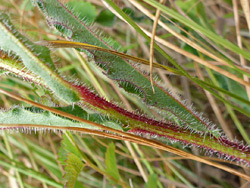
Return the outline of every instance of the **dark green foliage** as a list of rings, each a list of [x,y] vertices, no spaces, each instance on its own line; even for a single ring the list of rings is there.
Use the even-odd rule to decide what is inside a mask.
[[[85,2],[82,0],[74,0],[67,3],[67,5],[73,9],[76,14],[78,14],[79,18],[79,19],[86,20],[90,22],[93,22],[97,16],[97,12],[95,6],[94,6],[89,2]]]
[[[109,27],[113,26],[116,20],[116,17],[111,11],[107,10],[102,10],[97,17],[95,21],[96,22],[102,25]]]

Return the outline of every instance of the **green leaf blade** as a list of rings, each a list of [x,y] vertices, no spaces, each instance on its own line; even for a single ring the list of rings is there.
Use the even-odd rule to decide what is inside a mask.
[[[50,52],[47,48],[42,46],[36,45],[31,42],[19,33],[14,27],[7,16],[0,12],[0,48],[4,51],[10,51],[22,59],[23,64],[30,70],[37,75],[42,78],[46,85],[58,95],[61,99],[70,103],[79,101],[78,92],[74,91],[71,85],[67,82],[58,76],[53,63],[50,57]]]
[[[105,154],[105,158],[106,170],[107,174],[108,174],[112,177],[118,181],[119,179],[120,181],[120,175],[117,167],[115,153],[115,146],[113,142],[111,143],[110,143]]]
[[[67,182],[66,181],[66,186],[69,188],[74,188],[78,177],[84,166],[84,165],[79,157],[72,153],[69,153],[67,157],[66,164],[65,169],[64,167],[65,173],[64,177]]]
[[[153,93],[149,78],[127,62],[117,56],[99,51],[93,51],[89,50],[89,54],[94,60],[97,65],[101,67],[106,67],[106,75],[117,82],[126,91],[130,92],[133,87],[133,91],[137,91],[137,96],[141,98],[146,104],[170,112],[175,117],[180,120],[181,124],[180,125],[184,127],[188,126],[188,127],[201,132],[209,132],[216,136],[220,135],[218,129],[210,130],[211,126],[200,117],[183,103],[169,92],[163,89],[155,83],[155,93]],[[62,33],[68,38],[73,41],[91,44],[107,49],[112,48],[97,34],[90,29],[89,24],[81,21],[68,9],[60,2],[55,0],[46,0],[42,1],[38,0],[36,2],[42,4],[44,14],[48,19],[51,25],[64,27],[71,31]]]

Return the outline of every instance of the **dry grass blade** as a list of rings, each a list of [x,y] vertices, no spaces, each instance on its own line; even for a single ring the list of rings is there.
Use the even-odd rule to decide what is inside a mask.
[[[52,48],[81,48],[91,50],[97,50],[112,54],[120,57],[126,59],[130,60],[146,65],[150,65],[150,62],[142,58],[140,58],[116,51],[107,49],[100,47],[84,43],[68,41],[58,40],[53,40],[49,41],[42,41],[36,42],[37,44],[45,46]],[[164,70],[166,70],[175,74],[181,74],[180,72],[176,70],[161,64],[154,62],[153,63],[153,67],[158,68]]]
[[[114,137],[118,138],[119,136],[119,140],[125,140],[133,142],[152,147],[170,152],[180,156],[201,162],[218,168],[221,169],[238,176],[246,180],[250,181],[250,176],[249,176],[231,168],[222,165],[217,163],[212,162],[191,154],[173,147],[164,144],[154,140],[151,140],[127,133],[114,129],[95,123],[78,117],[61,111],[32,101],[21,97],[17,95],[7,91],[3,89],[0,89],[0,93],[2,93],[6,95],[19,101],[22,101],[29,104],[37,107],[68,118],[97,127],[101,128],[100,129],[112,132],[117,134],[119,135],[113,135],[106,133],[105,133],[98,131],[89,130],[89,131],[101,136],[110,137],[114,138]],[[62,128],[62,130],[68,130],[77,131],[82,129],[83,128],[73,127],[64,127],[66,128]],[[48,128],[53,128],[49,126],[48,126]]]
[[[154,20],[152,31],[150,45],[150,80],[154,94],[155,92],[153,84],[153,67],[154,51],[154,41],[157,28],[158,23],[160,16],[161,11],[158,9],[157,8],[156,14]],[[164,1],[165,0],[160,0],[160,3],[163,3]]]
[[[249,0],[241,0],[241,5],[243,9],[245,15],[245,19],[246,19],[249,31],[250,33],[250,5]]]
[[[227,62],[213,54],[200,46],[196,43],[192,41],[186,37],[178,33],[171,28],[167,25],[161,21],[159,20],[158,22],[160,26],[177,38],[189,45],[198,51],[208,56],[216,61],[222,65],[227,66],[233,68],[233,66],[227,63]],[[151,19],[154,20],[154,15],[149,12],[146,8],[136,1],[134,0],[129,0],[131,4],[137,8],[140,11]],[[184,32],[192,38],[195,38],[187,32],[169,19],[167,20],[173,23],[173,24]],[[250,73],[248,69],[240,66],[234,65],[238,68],[245,72]]]
[[[225,70],[214,65],[205,60],[201,59],[201,58],[186,51],[176,46],[171,43],[164,40],[159,37],[158,38],[156,35],[155,40],[168,48],[169,48],[197,62],[200,64],[201,64],[229,78],[230,78],[247,87],[250,87],[250,83],[240,78],[229,72],[225,71]],[[142,28],[141,29],[149,36],[151,36],[151,33],[148,31]]]
[[[242,49],[242,42],[240,34],[240,23],[238,9],[238,2],[235,0],[231,1],[233,2],[233,6],[234,16],[236,28],[237,42],[239,47]],[[245,66],[247,65],[246,61],[241,54],[240,56],[239,54],[240,58],[241,65]],[[250,87],[246,86],[246,90],[248,97],[248,101],[250,98]],[[244,80],[247,82],[249,82],[249,77],[245,75],[243,75]],[[245,13],[249,15],[250,14],[249,9],[245,8],[244,9]],[[248,3],[245,3],[244,5],[249,7]],[[249,19],[249,18],[246,14],[246,19]],[[249,20],[246,22],[248,23]]]
[[[142,166],[140,162],[138,157],[137,156],[137,155],[134,150],[131,144],[129,143],[131,142],[125,141],[125,143],[128,149],[133,157],[133,159],[142,177],[145,182],[149,181],[148,180],[148,176]]]

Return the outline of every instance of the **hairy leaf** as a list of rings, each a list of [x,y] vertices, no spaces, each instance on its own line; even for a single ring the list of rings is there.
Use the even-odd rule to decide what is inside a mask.
[[[58,126],[62,126],[62,125],[70,127],[79,127],[91,129],[95,129],[97,128],[90,125],[77,122],[58,116],[50,112],[34,108],[27,108],[15,107],[10,110],[6,111],[2,110],[1,112],[0,110],[0,123],[7,124],[34,124]],[[69,112],[78,116],[82,118],[86,119],[100,123],[107,123],[107,125],[109,121],[104,117],[103,117],[98,114],[89,114],[85,111],[79,107],[75,106],[74,110],[73,107],[69,106],[70,107],[56,108],[61,110],[62,111]]]
[[[54,65],[49,55],[50,51],[45,47],[34,44],[27,39],[18,32],[14,27],[7,16],[0,12],[0,48],[4,51],[8,51],[12,52],[20,58],[25,66],[34,73],[41,77],[46,84],[50,88],[63,100],[69,102],[78,102],[79,98],[76,91],[73,90],[71,85],[70,85],[56,74]]]
[[[182,100],[172,94],[170,90],[165,90],[156,84],[155,85],[155,93],[153,93],[150,82],[146,74],[145,75],[133,65],[114,55],[101,52],[101,51],[88,50],[88,54],[93,58],[97,65],[104,69],[107,76],[115,81],[123,88],[127,91],[135,94],[144,100],[144,102],[148,105],[156,107],[162,110],[166,110],[171,113],[174,117],[178,118],[182,126],[191,128],[197,131],[204,132],[209,132],[218,138],[220,130],[214,129],[214,125],[192,109],[186,106]],[[112,49],[112,44],[109,44],[103,40],[101,36],[92,31],[90,24],[80,20],[67,8],[60,1],[52,0],[36,0],[37,4],[47,18],[49,24],[54,27],[72,41],[86,43],[98,46],[108,49]]]
[[[9,42],[13,47],[12,52],[20,57],[27,69],[32,71],[36,75],[38,75],[55,94],[69,103],[78,102],[77,104],[84,108],[90,108],[106,116],[109,116],[131,133],[148,136],[164,141],[168,140],[181,142],[186,146],[196,146],[204,149],[209,153],[214,153],[221,157],[250,165],[249,155],[250,151],[249,147],[237,142],[228,140],[227,138],[219,134],[219,130],[209,127],[210,123],[194,112],[178,99],[175,98],[170,92],[163,89],[155,84],[156,93],[153,94],[150,83],[146,75],[144,75],[135,67],[114,54],[106,53],[102,51],[89,50],[84,52],[89,54],[99,66],[106,70],[106,75],[116,81],[122,87],[126,90],[144,99],[145,103],[171,113],[173,117],[170,122],[161,122],[147,117],[143,115],[130,112],[100,97],[84,85],[78,85],[68,82],[61,78],[53,66],[53,62],[48,59],[46,63],[42,62],[43,57],[47,57],[49,53],[43,53],[43,50],[47,51],[47,48],[32,48],[33,44],[26,39],[14,30],[13,26],[9,27],[10,22],[6,19],[2,19],[0,25],[1,35],[10,40],[4,39],[4,43],[0,41],[0,46],[5,50],[11,50],[5,43]],[[95,44],[104,49],[110,49],[109,45],[98,35],[93,32],[88,24],[80,21],[62,4],[58,1],[52,0],[43,1],[39,0],[37,4],[48,17],[48,22],[69,38],[73,40]],[[78,114],[78,110],[69,109],[59,109],[68,113],[77,114],[82,118],[82,114]],[[107,122],[106,126],[113,126],[114,122]],[[42,123],[56,123],[49,120]],[[9,122],[9,119],[4,119],[3,123]],[[175,123],[181,121],[180,126]],[[78,98],[73,98],[75,93]],[[1,17],[6,17],[2,13]],[[177,122],[172,120],[177,118]],[[93,118],[92,121],[98,121]],[[105,124],[104,120],[100,121]],[[37,54],[38,50],[41,53]],[[44,117],[44,115],[38,118]],[[212,133],[213,135],[207,134]]]

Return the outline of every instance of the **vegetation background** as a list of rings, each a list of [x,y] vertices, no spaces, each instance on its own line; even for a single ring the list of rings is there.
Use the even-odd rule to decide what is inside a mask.
[[[85,134],[66,133],[67,137],[62,132],[48,133],[37,132],[25,133],[18,132],[9,135],[7,131],[1,135],[0,150],[0,187],[62,187],[67,179],[77,179],[75,187],[120,187],[124,181],[131,187],[249,187],[250,184],[243,179],[222,170],[157,149],[120,140],[115,140],[108,138]],[[246,83],[250,79],[245,75],[249,73],[248,60],[234,51],[227,48],[225,41],[215,41],[206,36],[206,32],[198,28],[186,25],[179,20],[170,18],[167,14],[161,11],[160,21],[155,20],[156,10],[159,6],[154,7],[145,2],[130,0],[126,1],[118,0],[116,4],[149,34],[154,31],[153,24],[158,25],[155,35],[155,39],[167,53],[179,63],[190,75],[195,76],[244,99],[249,100],[250,96],[250,87]],[[230,103],[225,103],[186,77],[160,69],[154,67],[154,77],[163,87],[170,88],[174,92],[178,93],[198,110],[215,123],[224,131],[229,138],[241,140],[249,144],[250,119],[249,118],[250,108],[249,104],[240,101],[213,88],[217,95]],[[214,1],[204,0],[168,0],[164,5],[173,9],[185,18],[193,20],[207,30],[212,31],[217,36],[227,39],[249,53],[250,47],[249,33],[250,25],[249,2],[243,0],[239,1],[221,0]],[[95,0],[72,0],[63,2],[70,6],[83,18],[95,23],[95,27],[122,46],[121,50],[128,54],[146,59],[152,58],[150,51],[150,43],[144,39],[142,35],[118,17],[119,13],[112,13],[110,7],[105,6],[103,1]],[[129,95],[121,90],[92,67],[87,65],[83,58],[74,49],[53,49],[52,53],[60,71],[67,75],[72,75],[96,89],[99,94],[108,98],[127,109],[151,116],[157,116],[134,96]],[[33,6],[31,0],[0,0],[0,11],[7,12],[19,32],[34,41],[63,39],[59,33],[48,27],[46,20],[39,10]],[[0,74],[0,87],[12,92],[21,94],[23,97],[37,101],[47,101],[48,95],[41,88],[37,88],[33,84],[12,75]],[[89,161],[78,174],[71,169],[66,169],[60,157],[60,149],[68,144],[66,138],[75,137],[76,144]],[[185,148],[179,143],[169,143],[173,146],[184,150],[224,164],[246,174],[250,175],[249,169],[204,155],[205,151],[200,151],[195,148]],[[0,93],[0,104],[3,109],[8,109],[17,104],[29,107],[29,105],[12,99]],[[154,60],[161,64],[173,67],[160,52],[154,50]],[[110,179],[110,169],[116,171],[112,174],[121,178],[120,183]],[[241,72],[237,71],[223,62],[231,62],[239,68]],[[149,72],[149,66],[141,65],[141,69]],[[245,113],[239,112],[233,105],[243,109]],[[2,58],[6,56],[1,52],[0,57]],[[226,74],[219,71],[226,70]],[[235,76],[241,79],[236,81]],[[173,46],[165,42],[170,42]],[[68,174],[64,175],[65,170]]]

